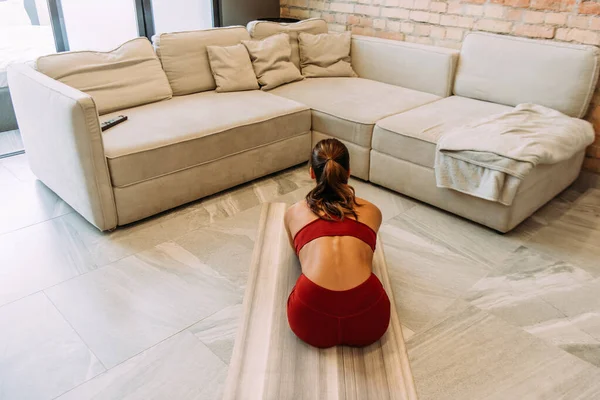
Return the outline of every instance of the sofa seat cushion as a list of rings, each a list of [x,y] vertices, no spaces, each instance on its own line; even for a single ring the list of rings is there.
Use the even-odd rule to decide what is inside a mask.
[[[366,79],[345,77],[335,77],[331,78],[312,78],[282,86],[270,91],[270,93],[300,102],[312,108],[312,129],[365,147],[370,148],[373,129],[377,121],[386,117],[441,99],[438,96]]]
[[[379,152],[423,166],[433,168],[435,161],[435,150],[438,139],[449,130],[491,115],[511,110],[512,107],[456,96],[452,96],[378,121],[374,130],[372,147]]]
[[[102,122],[121,114],[128,116],[127,121],[103,132],[103,140],[113,187],[123,187],[196,166],[299,135],[310,131],[311,117],[309,109],[302,104],[259,91],[220,93],[210,91],[174,98],[170,100],[120,111],[102,117]]]

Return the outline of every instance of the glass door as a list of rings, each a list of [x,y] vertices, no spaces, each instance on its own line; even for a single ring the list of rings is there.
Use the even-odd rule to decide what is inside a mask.
[[[152,0],[152,7],[155,32],[159,33],[205,29],[214,27],[213,18],[213,0]]]
[[[90,50],[103,51],[112,50],[127,41],[139,36],[137,21],[136,5],[134,0],[60,0],[69,50]]]
[[[30,62],[43,55],[54,53],[56,49],[48,6],[45,0],[5,0],[0,2],[0,158],[23,152],[23,144],[20,137],[8,87],[7,72],[8,64]]]

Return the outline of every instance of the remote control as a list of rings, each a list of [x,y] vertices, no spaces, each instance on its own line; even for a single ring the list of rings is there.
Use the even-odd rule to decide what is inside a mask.
[[[115,118],[102,123],[101,124],[101,130],[104,131],[121,123],[127,120],[128,118],[127,116],[119,115],[119,116]]]

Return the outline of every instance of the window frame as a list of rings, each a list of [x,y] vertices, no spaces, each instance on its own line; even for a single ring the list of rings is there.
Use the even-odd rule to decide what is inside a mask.
[[[51,24],[57,52],[62,52],[70,50],[62,6],[61,0],[47,0]],[[135,4],[136,15],[136,19],[139,37],[147,37],[150,41],[155,33],[155,28],[153,11],[152,6],[152,0],[133,0]],[[220,0],[212,0],[213,18],[213,27],[222,27],[222,17],[220,9]]]

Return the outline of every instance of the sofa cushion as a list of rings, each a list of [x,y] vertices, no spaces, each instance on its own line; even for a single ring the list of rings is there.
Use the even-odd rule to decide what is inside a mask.
[[[388,155],[430,168],[434,167],[436,143],[443,133],[449,130],[485,117],[513,109],[512,107],[456,96],[451,96],[397,115],[392,116],[378,121],[374,129],[372,149]]]
[[[263,90],[270,90],[287,83],[302,80],[303,77],[297,67],[291,62],[289,57],[291,50],[289,43],[289,38],[287,34],[282,33],[260,40],[246,40],[242,42],[248,51],[256,77]]]
[[[351,48],[351,32],[335,33],[327,33],[315,35],[301,32],[298,37],[300,53],[302,74],[306,77],[357,77],[351,66],[350,50]]]
[[[377,121],[386,117],[438,100],[439,96],[407,89],[397,86],[360,78],[309,78],[302,81],[282,86],[269,92],[308,105],[312,110],[312,129],[365,147],[370,148],[373,128]]]
[[[573,117],[584,117],[598,78],[599,59],[600,51],[595,47],[490,34],[476,32],[468,34],[463,43],[460,55],[454,89],[456,95],[513,106],[523,103],[536,103],[554,109]]]
[[[351,49],[352,67],[359,77],[374,80],[407,88],[434,94],[444,97],[451,95],[459,52],[457,50],[433,46],[382,38],[353,35]]]
[[[157,103],[121,111],[129,120],[103,132],[103,141],[113,186],[123,187],[209,162],[292,137],[310,131],[310,110],[304,105],[259,91],[220,93],[212,91],[174,98],[167,102]],[[117,114],[105,115],[102,120],[110,119]]]
[[[250,38],[247,30],[243,27],[232,27],[183,32],[165,33],[153,37],[154,47],[171,86],[174,95],[183,95],[205,91],[213,90],[217,87],[210,68],[206,47],[210,45],[219,46],[229,46],[240,44],[242,40],[246,40]]]
[[[138,38],[129,41],[110,52],[83,51],[60,53],[41,57],[37,59],[36,66],[39,71],[52,78],[88,94],[93,98],[100,115],[114,111],[158,101],[172,97],[172,92],[164,72],[150,42],[145,38]]]
[[[317,18],[313,18],[294,23],[280,23],[265,21],[253,21],[246,25],[252,39],[263,39],[269,36],[279,33],[287,33],[289,36],[290,44],[292,49],[290,58],[297,68],[300,69],[300,60],[298,40],[298,33],[302,32],[314,34],[328,33],[328,26],[325,20]]]
[[[210,66],[216,83],[216,92],[226,92],[250,90],[259,90],[259,85],[255,75],[250,57],[246,48],[243,44],[238,44],[233,46],[207,46],[207,50],[209,57]]]

